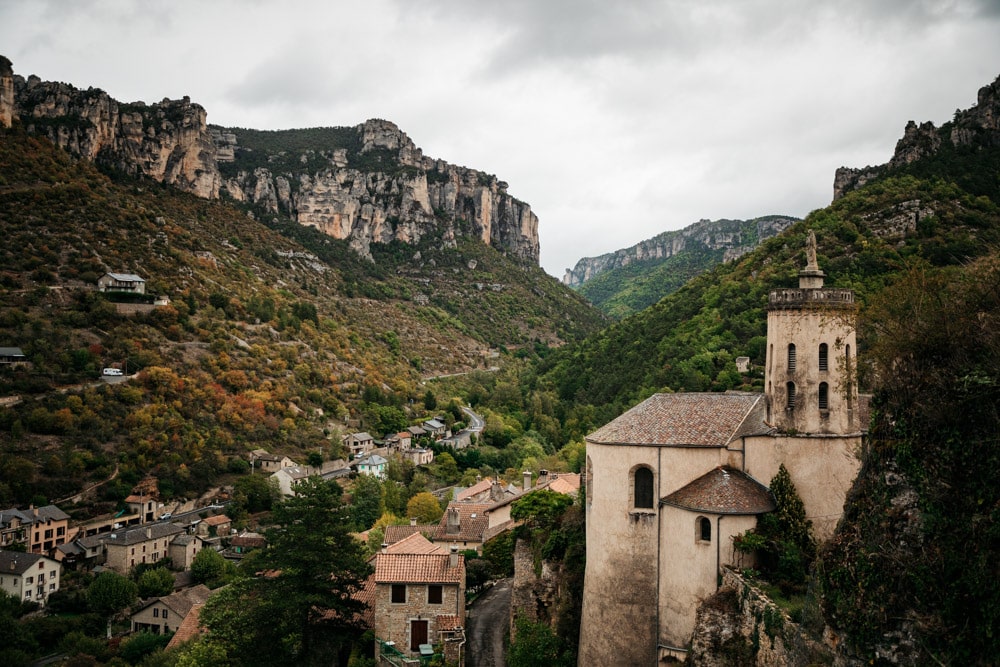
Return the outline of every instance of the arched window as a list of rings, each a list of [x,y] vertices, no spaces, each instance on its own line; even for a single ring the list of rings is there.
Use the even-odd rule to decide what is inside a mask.
[[[819,371],[828,371],[828,347],[826,343],[821,343],[819,347]]]
[[[796,388],[794,382],[789,382],[786,384],[787,400],[787,408],[791,409],[795,407],[796,395]]]
[[[819,409],[824,411],[829,409],[829,394],[828,385],[825,381],[819,384],[819,395],[818,397]]]
[[[794,372],[796,369],[796,348],[794,344],[788,344],[787,361],[787,368],[788,372]]]
[[[654,489],[652,469],[646,467],[640,467],[634,470],[634,492],[633,499],[635,508],[653,508]]]
[[[703,517],[698,517],[696,524],[696,533],[697,539],[701,541],[710,542],[712,538],[712,528],[710,519]]]

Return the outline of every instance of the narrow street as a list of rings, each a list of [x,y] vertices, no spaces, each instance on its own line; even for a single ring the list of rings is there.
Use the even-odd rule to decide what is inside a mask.
[[[466,663],[467,667],[503,667],[506,663],[506,642],[509,632],[511,593],[511,579],[505,579],[500,581],[473,603],[467,615],[468,637]]]

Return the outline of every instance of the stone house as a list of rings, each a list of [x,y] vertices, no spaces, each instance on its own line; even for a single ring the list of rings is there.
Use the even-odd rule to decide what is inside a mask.
[[[377,658],[381,648],[381,642],[392,642],[396,649],[408,656],[416,656],[427,653],[430,646],[442,638],[442,633],[454,633],[465,625],[465,559],[454,550],[449,553],[443,553],[416,533],[396,546],[403,551],[415,551],[413,542],[421,541],[432,549],[423,548],[424,553],[378,553],[374,559],[374,624]]]
[[[461,550],[475,549],[478,553],[482,553],[482,545],[484,541],[484,535],[490,523],[487,514],[490,504],[484,503],[464,503],[451,501],[441,519],[433,535],[432,542],[445,548],[454,546]]]
[[[365,474],[374,476],[380,479],[384,479],[386,475],[385,469],[388,462],[385,458],[377,454],[371,454],[356,462],[357,469],[360,474]]]
[[[315,469],[304,466],[293,466],[291,467],[285,467],[272,474],[271,478],[277,482],[280,492],[285,496],[290,496],[295,495],[295,486],[303,480],[315,474]]]
[[[152,495],[131,494],[124,501],[132,513],[140,515],[142,522],[152,522],[158,519],[157,511],[160,505]]]
[[[586,437],[586,511],[587,553],[579,652],[579,664],[651,664],[685,659],[699,603],[717,591],[723,566],[735,561],[732,538],[755,526],[757,517],[775,508],[767,485],[783,464],[792,478],[819,542],[831,537],[860,464],[856,454],[867,426],[866,403],[860,401],[853,373],[856,363],[853,292],[845,289],[826,289],[815,256],[815,242],[812,238],[797,289],[776,289],[769,294],[764,392],[655,394]]]
[[[217,537],[228,536],[230,533],[232,521],[228,516],[221,514],[208,517],[199,523],[197,527],[197,534],[202,537]]]
[[[431,419],[424,422],[422,425],[426,432],[432,436],[435,440],[439,440],[450,435],[446,424],[437,419]]]
[[[363,457],[370,453],[375,447],[374,438],[366,432],[357,432],[349,434],[344,437],[344,445],[349,450],[352,460]]]
[[[136,274],[122,273],[107,273],[97,280],[98,289],[102,292],[128,292],[140,294],[144,294],[146,281]]]
[[[434,458],[434,454],[433,450],[424,448],[411,448],[402,453],[404,459],[411,461],[415,465],[427,465],[433,462]]]
[[[155,634],[168,634],[176,631],[193,607],[204,604],[211,595],[211,590],[202,584],[176,592],[170,595],[151,599],[142,604],[131,616],[131,632],[145,631]]]
[[[185,532],[180,525],[169,523],[157,523],[128,529],[120,530],[104,537],[105,566],[121,574],[127,576],[132,568],[143,563],[153,564],[161,559],[170,557],[170,545],[174,538]]]
[[[59,590],[62,567],[58,562],[41,554],[6,551],[0,551],[0,589],[18,600],[35,602],[42,606],[46,604],[49,595]]]
[[[293,460],[286,456],[274,455],[262,449],[258,449],[251,452],[250,457],[251,468],[267,474],[272,474],[284,468],[293,467],[297,465]]]
[[[168,554],[171,559],[174,568],[185,570],[189,570],[197,553],[207,546],[203,539],[200,536],[186,533],[180,533],[171,540],[168,549]]]

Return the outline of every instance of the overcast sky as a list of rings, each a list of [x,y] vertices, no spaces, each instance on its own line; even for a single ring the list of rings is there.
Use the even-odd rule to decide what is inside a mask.
[[[120,101],[189,97],[206,108],[209,123],[264,129],[354,125],[372,117],[393,120],[429,156],[496,174],[539,215],[542,267],[558,278],[581,257],[603,254],[704,218],[750,218],[773,213],[801,216],[830,202],[835,168],[886,163],[908,120],[942,122],[975,103],[977,90],[1000,75],[1000,0],[828,0],[822,3],[799,0],[483,0],[0,0],[0,53],[13,61],[15,73],[103,89]]]

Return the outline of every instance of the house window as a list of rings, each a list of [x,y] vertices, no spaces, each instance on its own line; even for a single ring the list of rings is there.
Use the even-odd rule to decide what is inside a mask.
[[[634,508],[653,508],[653,490],[654,486],[653,481],[653,474],[651,469],[647,467],[639,467],[634,470],[633,488],[634,492],[633,501]]]
[[[706,542],[710,542],[712,538],[712,528],[710,519],[701,516],[697,521],[698,540]]]
[[[787,368],[788,372],[794,372],[796,369],[796,348],[794,344],[788,344],[787,361]]]
[[[159,609],[154,607],[153,612],[153,616],[154,618],[158,618],[159,616]]]
[[[826,343],[821,343],[819,347],[819,371],[828,371],[828,347]]]
[[[796,394],[796,388],[794,382],[788,382],[786,386],[787,396],[787,408],[792,410],[795,406]]]
[[[162,613],[162,618],[165,619],[168,617],[168,610],[166,609],[164,609]]]
[[[25,583],[30,585],[31,584],[33,583],[33,577],[28,577],[25,579]]]
[[[818,401],[819,405],[819,409],[824,411],[829,409],[828,390],[828,385],[825,381],[819,384],[819,396]]]
[[[427,594],[427,602],[430,604],[442,604],[443,589],[442,585],[428,585]]]
[[[391,589],[391,603],[405,603],[406,599],[406,584],[392,584]]]

